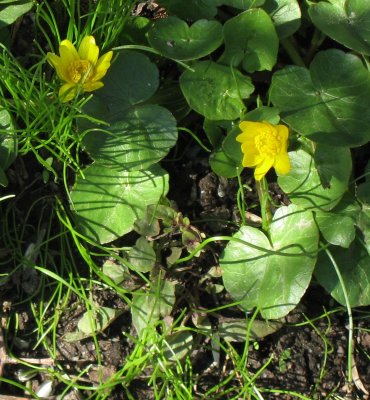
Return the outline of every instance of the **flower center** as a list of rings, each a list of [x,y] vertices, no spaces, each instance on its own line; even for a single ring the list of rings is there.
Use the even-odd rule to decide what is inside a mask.
[[[68,68],[68,72],[70,79],[73,83],[79,83],[79,82],[87,80],[91,75],[93,71],[92,72],[93,69],[91,63],[87,60],[76,60],[71,63]]]
[[[255,137],[255,144],[260,154],[261,155],[273,157],[280,153],[282,144],[281,139],[276,129],[269,128]]]

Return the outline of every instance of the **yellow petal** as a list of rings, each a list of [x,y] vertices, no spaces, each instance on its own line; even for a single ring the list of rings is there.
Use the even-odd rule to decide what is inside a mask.
[[[89,92],[94,91],[98,89],[99,89],[105,85],[102,82],[98,81],[96,82],[86,82],[83,86],[84,91]]]
[[[289,132],[288,128],[284,125],[276,125],[275,128],[277,131],[281,139],[281,140],[286,142],[288,138],[289,134]]]
[[[93,66],[97,63],[99,55],[99,49],[95,42],[95,38],[92,36],[88,36],[84,37],[79,47],[78,53],[80,58],[83,60],[88,60]]]
[[[271,124],[270,124],[266,122],[243,121],[239,124],[239,128],[241,129],[242,133],[242,134],[238,136],[247,135],[245,136],[253,138],[258,135],[259,135],[267,130],[268,130],[272,128]]]
[[[111,50],[100,57],[95,67],[95,72],[93,78],[92,76],[92,81],[97,81],[103,78],[105,75],[110,66],[111,58],[112,60],[113,53]]]
[[[263,161],[263,162],[258,165],[257,166],[254,173],[254,176],[257,181],[261,180],[266,174],[273,165],[274,161],[272,158],[270,158],[266,157]]]
[[[65,64],[68,65],[74,61],[79,59],[79,56],[76,49],[72,43],[68,40],[64,40],[60,43],[59,50],[60,57]]]
[[[62,102],[67,102],[71,100],[76,96],[77,88],[76,84],[70,83],[65,83],[67,84],[62,85],[59,91],[59,96]]]
[[[263,161],[263,159],[256,148],[254,144],[245,144],[243,143],[241,147],[242,147],[242,151],[244,155],[243,157],[243,161],[242,163],[244,167],[253,167],[259,164]]]
[[[291,166],[288,154],[287,152],[281,152],[276,158],[274,165],[274,167],[276,171],[279,175],[283,175],[288,174],[291,168]]]
[[[58,76],[61,80],[68,81],[68,74],[64,67],[64,65],[60,57],[51,52],[47,53],[47,61],[54,67],[56,71]]]

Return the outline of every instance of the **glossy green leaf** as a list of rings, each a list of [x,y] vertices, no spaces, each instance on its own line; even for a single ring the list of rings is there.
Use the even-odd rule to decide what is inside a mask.
[[[356,232],[355,223],[361,210],[360,206],[354,197],[348,193],[345,194],[338,205],[334,209],[329,212],[319,210],[315,211],[315,219],[322,234],[326,241],[332,244],[347,248],[355,238]]]
[[[221,120],[215,121],[204,118],[203,128],[211,145],[216,149],[220,148],[223,140],[225,137],[225,132],[229,131],[233,126],[233,122],[229,121],[223,121]]]
[[[147,34],[148,40],[151,46],[163,55],[169,58],[179,60],[191,60],[201,58],[209,54],[218,48],[222,43],[223,39],[222,30],[222,26],[218,21],[198,20],[189,27],[186,22],[176,17],[167,17],[169,18],[157,20]]]
[[[266,0],[219,0],[220,5],[223,5],[232,7],[243,10],[246,10],[250,8],[255,8],[260,6],[264,4]]]
[[[305,208],[315,208],[328,211],[332,209],[341,199],[343,195],[347,190],[352,168],[352,163],[350,151],[346,148],[339,148],[323,145],[318,145],[315,154],[315,158],[303,150],[294,151],[289,153],[289,157],[291,162],[291,170],[289,174],[279,176],[278,181],[279,185],[293,203]]]
[[[186,330],[181,330],[166,336],[163,345],[163,359],[171,363],[181,361],[185,357],[190,354],[192,349],[193,343],[193,337],[192,333]]]
[[[29,0],[17,0],[9,2],[10,1],[1,2],[0,7],[0,28],[9,25],[13,23],[20,17],[31,10],[33,6],[33,1]]]
[[[187,20],[210,19],[214,17],[217,13],[217,7],[221,0],[186,0],[188,1],[180,0],[158,0],[157,3],[163,7],[171,15],[175,15],[179,17]]]
[[[150,98],[156,91],[159,85],[159,73],[155,64],[151,62],[149,58],[139,52],[133,51],[126,51],[120,53],[113,63],[104,79],[104,87],[98,91],[94,96],[102,100],[101,102],[105,107],[104,109],[100,104],[93,108],[94,113],[89,112],[94,103],[90,101],[87,105],[86,112],[91,114],[108,122],[121,119],[121,113],[134,105],[142,102]]]
[[[243,119],[243,120],[250,121],[266,121],[272,124],[276,125],[280,122],[279,111],[277,108],[273,107],[262,106],[246,113]]]
[[[156,279],[148,293],[135,293],[133,296],[131,308],[132,320],[134,326],[139,335],[147,328],[150,326],[154,326],[158,320],[162,317],[168,316],[171,312],[175,301],[175,284],[174,282],[162,279]]]
[[[108,243],[132,230],[135,220],[144,216],[148,205],[157,203],[161,197],[166,195],[168,188],[168,174],[158,166],[153,166],[150,170],[128,172],[124,170],[118,170],[93,164],[83,171],[84,177],[78,177],[71,193],[72,207],[76,213],[76,217],[80,231],[88,237],[100,243]]]
[[[17,137],[15,133],[14,134],[15,128],[11,115],[6,109],[1,109],[0,112],[0,168],[6,170],[14,161],[17,155],[17,149],[18,151],[17,142]]]
[[[349,299],[351,307],[370,305],[370,255],[359,240],[354,240],[348,250],[340,247],[330,247],[330,251],[342,275]],[[320,252],[315,272],[315,276],[320,284],[330,293],[332,297],[342,305],[346,304],[341,284],[335,271],[333,264],[325,252]]]
[[[221,256],[220,263],[222,269],[225,288],[242,307],[249,310],[257,306],[264,318],[273,319],[283,317],[297,305],[309,285],[316,260],[316,253],[318,246],[318,231],[312,213],[308,211],[303,211],[293,205],[279,208],[274,216],[270,231],[271,243],[261,230],[244,225],[229,243]]]
[[[292,129],[314,141],[334,146],[360,146],[370,140],[370,115],[368,111],[368,100],[370,96],[370,74],[358,57],[352,54],[347,54],[339,50],[326,50],[318,53],[312,62],[309,69],[293,66],[287,67],[274,74],[270,91],[271,101],[281,111],[280,116]]]
[[[311,4],[308,11],[313,23],[324,33],[333,39],[347,47],[360,53],[370,55],[370,29],[369,25],[370,17],[370,4],[368,0],[329,0],[321,1],[316,4]]]
[[[152,270],[155,264],[156,260],[156,255],[154,250],[151,244],[144,238],[140,237],[132,248],[128,254],[128,260],[129,262],[135,270],[144,273],[148,272]]]
[[[211,120],[233,120],[239,118],[245,108],[243,101],[255,90],[250,78],[231,68],[209,61],[197,62],[193,65],[194,71],[187,70],[180,76],[180,85],[183,93],[191,108]]]
[[[241,148],[241,143],[236,141],[236,137],[241,133],[240,128],[237,126],[233,128],[233,129],[229,131],[222,144],[222,148],[225,153],[226,156],[232,160],[235,164],[241,168],[242,168],[242,164],[243,154]]]
[[[323,236],[329,243],[343,247],[348,248],[350,244],[355,238],[355,227],[353,219],[349,216],[338,214],[331,212],[317,211],[315,214],[315,219]]]
[[[176,121],[170,112],[164,108],[156,105],[145,105],[133,107],[119,115],[119,119],[113,122],[107,127],[96,128],[84,136],[83,141],[84,147],[94,160],[101,165],[130,170],[139,170],[146,169],[166,156],[170,149],[175,145],[177,138],[177,134]]]
[[[261,9],[252,9],[241,13],[225,22],[224,29],[225,51],[221,57],[220,62],[226,65],[230,65],[235,67],[241,64],[244,70],[248,72],[267,70],[271,70],[275,64],[277,60],[278,45],[279,43],[277,34],[271,19],[267,13]]]
[[[230,158],[225,154],[224,150],[218,149],[210,155],[209,163],[213,172],[220,176],[227,178],[233,178],[237,176],[238,172],[241,168],[240,164],[238,164]]]
[[[301,22],[301,12],[300,7],[297,0],[266,0],[263,8],[270,16],[275,26],[276,31],[280,39],[285,38],[292,35],[299,29]]]

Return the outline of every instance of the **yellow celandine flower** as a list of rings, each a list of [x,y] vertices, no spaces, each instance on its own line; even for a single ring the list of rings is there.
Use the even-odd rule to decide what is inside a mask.
[[[95,42],[94,36],[87,36],[83,38],[77,52],[74,45],[67,39],[61,42],[59,48],[60,57],[53,53],[47,53],[47,60],[55,69],[59,78],[65,82],[61,87],[59,91],[59,96],[63,103],[72,100],[78,93],[95,91],[105,85],[100,81],[105,75],[109,67],[113,53],[112,51],[107,52],[99,58],[99,49]]]
[[[239,125],[242,132],[236,138],[237,141],[242,143],[241,147],[243,154],[242,166],[247,167],[255,167],[254,177],[258,182],[262,179],[272,166],[274,167],[277,173],[283,175],[289,173],[290,169],[290,162],[287,151],[287,147],[289,131],[287,127],[283,125],[273,125],[265,121],[260,122],[242,121]]]

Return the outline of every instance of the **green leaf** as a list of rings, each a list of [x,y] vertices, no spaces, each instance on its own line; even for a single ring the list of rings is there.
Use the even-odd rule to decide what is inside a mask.
[[[237,125],[229,132],[228,133],[224,140],[222,144],[222,148],[226,156],[232,160],[235,164],[241,168],[242,168],[242,164],[243,154],[241,148],[241,143],[236,141],[236,137],[241,133],[240,129]]]
[[[165,339],[163,351],[163,359],[171,363],[178,362],[191,353],[192,348],[193,344],[193,336],[191,332],[184,330],[182,330],[166,336]]]
[[[315,214],[315,219],[318,225],[320,230],[324,237],[329,243],[343,247],[348,248],[350,244],[355,238],[355,228],[353,219],[351,217],[339,214],[336,214],[331,212],[317,211]]]
[[[193,66],[194,71],[187,70],[180,76],[180,85],[183,93],[191,108],[211,120],[233,120],[239,118],[245,108],[242,99],[247,99],[254,89],[250,78],[231,68],[220,65],[211,61],[203,61],[201,62],[196,62]]]
[[[110,279],[118,285],[131,276],[129,274],[128,268],[121,264],[119,264],[115,261],[108,259],[108,260],[104,262],[102,269],[103,274],[110,278]]]
[[[370,74],[358,57],[352,54],[347,54],[339,50],[332,49],[318,53],[313,60],[309,70],[301,67],[291,66],[284,68],[273,75],[270,93],[271,102],[280,110],[280,116],[292,129],[314,141],[334,146],[360,146],[370,140],[370,113],[368,113],[368,100],[370,96]]]
[[[320,210],[315,211],[315,219],[323,236],[329,243],[343,247],[348,248],[351,243],[355,238],[356,232],[355,223],[361,210],[359,205],[354,197],[346,193],[340,202],[332,211],[328,212]]]
[[[265,0],[219,0],[220,4],[220,5],[224,5],[232,7],[239,9],[246,10],[250,8],[255,8],[260,6],[264,4]]]
[[[249,334],[249,339],[258,340],[271,334],[277,331],[282,327],[282,323],[273,321],[265,321],[257,320],[249,321],[245,319],[234,318],[230,318],[226,319],[224,318],[219,321],[217,331],[220,337],[226,341],[231,342],[245,342]]]
[[[158,0],[157,3],[163,7],[169,14],[173,14],[179,17],[187,20],[210,19],[214,17],[217,13],[217,7],[219,4],[219,0],[186,0],[188,1],[180,0]]]
[[[175,283],[171,281],[161,279],[157,279],[153,284],[149,292],[144,294],[135,293],[133,296],[131,309],[133,326],[134,325],[139,335],[149,326],[154,326],[160,317],[164,317],[170,315],[175,301]]]
[[[104,167],[97,164],[92,164],[83,171],[84,177],[78,176],[71,194],[72,207],[76,213],[77,222],[82,233],[88,237],[103,244],[110,242],[132,230],[136,219],[142,218],[145,214],[147,205],[157,203],[161,197],[166,195],[168,188],[168,174],[158,166],[154,166],[148,170],[131,172]]]
[[[17,155],[18,146],[17,137],[15,133],[14,134],[15,128],[11,115],[6,109],[0,109],[0,128],[1,132],[0,137],[0,169],[6,170],[14,161]]]
[[[130,16],[125,22],[125,26],[121,33],[119,37],[118,43],[121,45],[129,44],[136,45],[149,45],[147,40],[146,35],[151,26],[151,19],[141,16]]]
[[[117,119],[119,120],[122,112],[134,105],[142,102],[150,98],[156,91],[159,85],[159,74],[156,65],[150,61],[148,57],[138,52],[133,51],[121,52],[110,68],[104,80],[104,87],[93,96],[102,99],[102,103],[106,106],[106,111],[102,110],[99,114],[93,116],[100,117],[105,121],[111,122]],[[89,113],[89,109],[91,101],[87,105],[86,112]],[[95,107],[94,112],[99,111]]]
[[[75,332],[68,332],[63,336],[63,340],[68,342],[72,342],[79,341],[85,338],[90,337],[104,331],[122,312],[121,310],[114,309],[106,307],[100,307],[86,312],[85,312],[79,321]]]
[[[280,39],[288,37],[292,35],[299,29],[301,22],[301,11],[297,0],[266,0],[263,8],[270,16],[275,26],[276,31]]]
[[[140,237],[132,248],[128,254],[128,260],[135,270],[144,273],[151,271],[155,265],[156,261],[156,255],[154,250],[151,244],[144,238]]]
[[[241,168],[240,164],[235,163],[232,159],[228,157],[222,149],[214,151],[210,156],[209,163],[213,172],[220,176],[227,178],[233,178],[237,176],[238,172]]]
[[[279,176],[278,182],[283,191],[288,194],[290,200],[295,204],[305,208],[319,209],[328,211],[338,204],[343,195],[347,190],[352,168],[352,163],[350,151],[346,148],[334,148],[324,145],[318,145],[315,154],[315,159],[309,154],[303,150],[289,152],[289,156],[291,163],[291,169],[290,174]]]
[[[241,64],[244,70],[248,72],[267,70],[271,70],[277,61],[277,54],[279,41],[273,24],[268,14],[263,9],[251,9],[239,14],[225,22],[224,27],[225,51],[221,57],[220,62],[226,65],[230,65],[235,67]]]
[[[262,106],[246,113],[243,119],[243,120],[250,121],[256,121],[254,122],[262,121],[266,121],[271,123],[272,124],[277,125],[280,121],[279,111],[277,108],[273,107]]]
[[[218,48],[222,43],[223,39],[222,30],[222,26],[218,21],[198,20],[189,27],[186,22],[176,17],[167,17],[169,18],[157,20],[147,34],[148,40],[151,46],[163,55],[169,58],[179,60],[192,60],[204,57]]]
[[[330,0],[326,1],[322,1],[316,4],[311,4],[308,11],[313,23],[323,32],[331,38],[351,49],[363,54],[370,55],[370,30],[369,26],[370,16],[370,4],[368,0]]]
[[[211,145],[216,149],[220,148],[223,140],[225,136],[225,131],[229,130],[234,126],[233,122],[229,121],[223,121],[221,120],[215,121],[205,118],[203,124],[203,128]]]
[[[33,5],[33,0],[16,0],[11,2],[7,1],[0,5],[0,28],[11,24],[17,20],[20,17],[32,9]]]
[[[240,305],[248,311],[257,306],[264,318],[271,319],[283,317],[297,305],[309,285],[316,260],[316,253],[318,246],[318,231],[312,213],[308,211],[303,211],[293,205],[279,208],[274,216],[270,231],[271,245],[266,235],[256,228],[243,226],[229,243],[221,256],[220,263],[222,269],[225,288]]]
[[[370,305],[370,256],[359,240],[354,240],[348,250],[340,247],[331,247],[330,251],[341,273],[347,292],[349,298],[349,302],[351,307]],[[320,252],[318,259],[317,266],[315,270],[315,276],[320,284],[330,293],[332,297],[342,305],[346,304],[341,284],[336,273],[331,261],[325,252]]]
[[[170,112],[164,108],[156,105],[143,105],[134,107],[120,114],[119,119],[111,123],[109,127],[96,128],[84,136],[83,141],[84,147],[94,160],[101,165],[130,170],[139,170],[146,169],[166,156],[172,146],[176,144],[177,136],[176,121]]]

